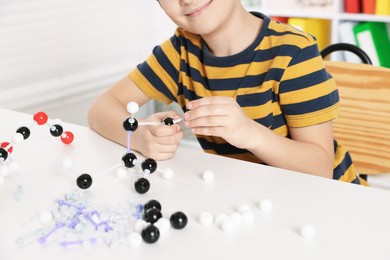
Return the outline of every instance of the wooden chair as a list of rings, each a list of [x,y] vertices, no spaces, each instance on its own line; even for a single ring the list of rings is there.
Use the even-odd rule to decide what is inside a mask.
[[[345,62],[339,62],[325,61],[325,66],[327,70],[334,78],[338,86],[340,98],[340,115],[334,122],[334,136],[339,141],[349,150],[358,173],[372,175],[370,174],[390,173],[390,69],[366,64],[357,64]],[[370,176],[368,180],[370,185]]]

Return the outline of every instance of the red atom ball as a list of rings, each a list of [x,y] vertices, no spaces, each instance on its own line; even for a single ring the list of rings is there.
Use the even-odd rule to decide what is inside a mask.
[[[2,143],[1,143],[0,147],[2,148],[6,148],[9,144],[9,142],[4,142]],[[12,153],[13,149],[12,145],[10,148],[9,147],[7,151],[10,153]]]
[[[74,136],[72,132],[68,131],[64,132],[61,136],[61,140],[64,144],[68,144],[72,143],[73,139],[74,141]]]
[[[42,112],[39,112],[35,114],[33,118],[39,125],[43,125],[44,124],[48,121],[48,117],[46,113]]]

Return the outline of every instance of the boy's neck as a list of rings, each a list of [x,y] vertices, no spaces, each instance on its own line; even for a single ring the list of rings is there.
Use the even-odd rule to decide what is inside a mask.
[[[258,36],[260,29],[263,24],[263,20],[249,13],[244,9],[240,12],[236,12],[234,17],[230,17],[229,21],[224,24],[219,30],[214,32],[207,35],[202,35],[202,37],[207,44],[209,48],[213,55],[217,57],[221,57],[230,56],[241,52],[251,45],[255,41]]]

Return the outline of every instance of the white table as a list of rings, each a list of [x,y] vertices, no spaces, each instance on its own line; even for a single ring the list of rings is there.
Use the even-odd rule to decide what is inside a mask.
[[[390,192],[354,185],[279,169],[206,154],[195,149],[180,148],[172,160],[159,162],[159,168],[172,168],[176,174],[172,180],[165,180],[158,173],[149,177],[152,186],[149,192],[143,195],[137,194],[133,187],[134,180],[122,180],[113,173],[95,179],[93,185],[86,193],[93,203],[112,206],[121,205],[131,199],[143,203],[151,199],[158,199],[163,207],[163,215],[167,217],[177,210],[185,211],[190,221],[184,230],[171,229],[165,232],[155,244],[142,243],[138,248],[122,247],[113,250],[102,242],[88,248],[64,249],[49,241],[43,246],[36,242],[20,247],[15,243],[15,239],[26,234],[25,224],[38,215],[40,211],[50,208],[54,201],[70,191],[74,186],[75,176],[62,167],[62,158],[71,158],[75,169],[92,175],[119,163],[126,149],[103,138],[85,127],[64,123],[64,129],[75,133],[75,142],[67,146],[51,136],[47,126],[36,126],[31,129],[31,138],[14,146],[13,158],[20,166],[18,172],[8,175],[0,188],[0,260],[36,259],[95,259],[303,259],[390,259]],[[255,214],[255,221],[251,224],[242,224],[230,233],[223,232],[217,225],[204,226],[199,223],[198,217],[201,212],[208,211],[215,215],[221,213],[231,214],[242,204],[249,204]],[[33,116],[0,109],[0,142],[9,141],[19,126],[30,124]],[[312,224],[316,230],[316,235],[310,239],[303,238],[298,231],[305,224]],[[265,213],[256,208],[257,203],[266,197],[273,202],[273,212]],[[201,175],[206,169],[215,172],[215,182],[209,183],[202,180]],[[24,192],[18,200],[12,196],[20,182],[24,185]]]

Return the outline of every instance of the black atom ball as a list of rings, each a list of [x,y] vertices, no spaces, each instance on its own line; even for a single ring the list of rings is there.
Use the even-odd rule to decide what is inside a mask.
[[[155,172],[157,168],[157,163],[154,159],[150,158],[148,158],[144,160],[141,165],[143,171],[148,170],[150,174]]]
[[[57,124],[50,127],[50,132],[52,136],[57,137],[61,136],[63,132],[63,130],[62,126],[61,126]]]
[[[141,235],[143,239],[146,243],[154,243],[158,240],[160,236],[160,232],[158,228],[153,225],[148,225],[143,231],[142,229]]]
[[[138,127],[138,122],[135,118],[131,117],[127,118],[123,123],[123,127],[126,131],[130,131],[132,132],[136,131],[136,130]]]
[[[135,182],[134,187],[135,185],[135,189],[138,193],[143,194],[147,192],[150,188],[150,182],[145,178],[140,178]]]
[[[160,210],[153,208],[148,210],[147,210],[144,215],[144,220],[149,223],[153,224],[159,220],[161,217],[162,219],[162,214]]]
[[[127,153],[122,157],[122,161],[124,162],[125,167],[130,168],[134,167],[135,166],[135,162],[137,159],[136,155],[132,153]]]
[[[179,211],[174,213],[173,213],[170,218],[170,222],[172,227],[176,229],[182,229],[187,225],[188,219],[186,215],[183,212]]]
[[[4,162],[8,157],[8,153],[5,149],[0,147],[0,160],[2,158]]]
[[[28,139],[30,135],[31,132],[30,132],[29,128],[28,128],[24,126],[23,126],[19,128],[18,128],[16,132],[23,135],[24,140]]]
[[[164,124],[169,126],[174,124],[174,122],[172,118],[166,118],[163,120]]]
[[[157,209],[161,211],[162,207],[160,203],[156,200],[152,200],[154,199],[147,201],[144,205],[144,210],[147,211],[145,210],[153,209],[153,208]]]
[[[87,175],[86,173],[79,176],[76,181],[77,185],[80,189],[86,189],[90,188],[93,182],[93,181],[92,177],[88,174]]]

